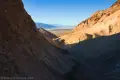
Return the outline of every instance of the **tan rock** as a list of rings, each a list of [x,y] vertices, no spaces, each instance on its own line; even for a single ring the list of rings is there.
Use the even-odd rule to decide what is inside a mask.
[[[90,38],[86,38],[87,36],[86,34],[94,35],[94,39],[96,36],[93,34],[97,34],[99,36],[107,36],[115,34],[120,32],[120,2],[117,2],[115,3],[109,8],[105,10],[98,11],[95,13],[89,18],[79,24],[77,24],[79,25],[75,27],[73,31],[65,35],[59,37],[62,39],[64,39],[66,44],[74,44],[78,42],[78,41],[82,41]]]

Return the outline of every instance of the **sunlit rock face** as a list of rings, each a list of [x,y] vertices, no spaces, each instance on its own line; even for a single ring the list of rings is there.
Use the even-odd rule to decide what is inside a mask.
[[[105,10],[98,11],[92,15],[90,16],[92,17],[90,17],[76,26],[73,31],[67,34],[60,37],[62,39],[64,39],[66,44],[72,44],[77,43],[84,40],[95,38],[101,36],[107,36],[115,34],[120,32],[120,2],[118,1],[115,3],[109,8]],[[94,37],[91,37],[91,38],[87,35],[86,34],[92,35]],[[96,35],[98,36],[95,36]]]

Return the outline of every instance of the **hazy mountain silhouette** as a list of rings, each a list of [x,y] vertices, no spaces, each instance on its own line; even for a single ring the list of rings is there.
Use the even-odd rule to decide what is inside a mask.
[[[71,29],[75,26],[62,25],[58,24],[49,24],[37,22],[36,23],[37,28],[43,28],[48,30],[61,29]]]
[[[58,27],[53,25],[42,23],[36,23],[37,28],[41,28],[48,29],[54,29]]]

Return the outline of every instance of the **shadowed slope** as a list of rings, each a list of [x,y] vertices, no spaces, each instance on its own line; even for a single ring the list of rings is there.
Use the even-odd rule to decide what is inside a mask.
[[[49,43],[44,37],[36,28],[35,24],[32,20],[31,18],[24,9],[23,4],[21,0],[1,0],[0,3],[0,45],[0,76],[22,76],[33,77],[34,79],[35,80],[63,80],[63,75],[71,71],[73,66],[75,66],[75,65],[68,55],[64,55],[64,51],[65,50],[61,51],[57,48]]]
[[[120,34],[115,34],[117,35],[107,36],[101,37],[93,39],[83,41],[78,44],[74,45],[73,47],[69,49],[69,52],[71,52],[71,55],[75,57],[75,61],[76,61],[84,66],[83,70],[84,74],[85,75],[89,76],[89,80],[91,77],[91,80],[119,80],[120,78],[120,57],[119,59],[120,55]]]

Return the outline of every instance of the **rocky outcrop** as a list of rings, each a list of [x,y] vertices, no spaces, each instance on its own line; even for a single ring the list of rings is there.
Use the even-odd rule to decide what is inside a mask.
[[[33,79],[34,80],[63,80],[64,78],[64,74],[66,74],[72,71],[72,69],[75,65],[75,64],[71,59],[71,57],[66,54],[65,55],[65,51],[58,48],[57,48],[49,43],[44,37],[42,33],[39,32],[36,28],[35,24],[32,20],[30,16],[24,9],[23,4],[21,0],[1,0],[0,3],[0,46],[0,77],[21,77],[32,77]],[[27,79],[23,78],[22,80],[26,80]]]
[[[63,40],[59,38],[54,34],[42,28],[37,29],[39,30],[50,43],[55,46],[62,49],[67,49],[65,48],[66,46],[64,44],[64,40]]]
[[[99,21],[104,14],[104,10],[100,10],[100,11],[95,12],[92,16],[79,24],[74,28],[75,31],[85,28],[90,28],[91,27]]]
[[[56,36],[56,35],[42,28],[37,29],[41,32],[39,33],[42,33],[47,40],[52,44],[55,45],[54,39],[59,37]]]
[[[73,61],[79,64],[79,69],[81,68],[84,75],[85,76],[87,76],[87,80],[120,80],[120,57],[119,59],[120,55],[120,2],[118,1],[109,8],[103,11],[99,11],[92,15],[93,16],[89,18],[81,23],[70,33],[66,35],[59,37],[65,40],[66,44],[72,44],[72,48],[68,48],[68,50],[74,58]]]
[[[49,39],[53,39],[58,37],[54,34],[42,28],[39,28],[39,30],[45,37],[45,38],[49,40]]]
[[[94,34],[101,36],[107,36],[115,34],[120,32],[120,22],[119,24],[120,20],[120,2],[118,1],[115,3],[109,8],[108,9],[99,11],[95,13],[89,18],[77,25],[79,26],[75,27],[73,31],[67,34],[60,37],[62,39],[64,39],[66,44],[73,44],[79,42],[77,41],[81,41],[89,39],[90,38],[85,38],[87,37],[86,34],[89,34],[94,36]]]
[[[109,8],[105,10],[101,10],[96,12],[92,15],[90,15],[92,16],[79,24],[77,24],[79,25],[74,28],[75,31],[85,28],[89,28],[93,26],[93,25],[103,21],[103,20],[109,16],[111,16],[111,15],[119,10],[120,10],[120,2],[118,1],[115,3]]]

